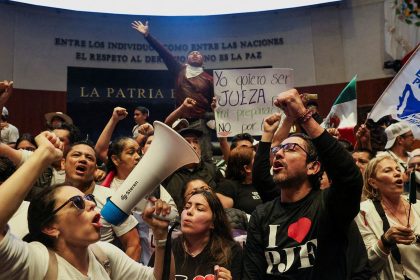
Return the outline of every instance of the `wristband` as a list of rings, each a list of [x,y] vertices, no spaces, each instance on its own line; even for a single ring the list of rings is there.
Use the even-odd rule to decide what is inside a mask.
[[[395,246],[395,243],[386,239],[385,236],[385,234],[383,234],[380,238],[382,242],[382,244],[387,248],[391,248],[394,244]]]
[[[314,113],[314,111],[310,109],[306,109],[305,113],[301,115],[301,116],[297,118],[297,122],[301,124],[306,122],[311,118]]]
[[[167,239],[163,239],[161,240],[155,240],[155,247],[160,248],[164,248],[166,245]]]

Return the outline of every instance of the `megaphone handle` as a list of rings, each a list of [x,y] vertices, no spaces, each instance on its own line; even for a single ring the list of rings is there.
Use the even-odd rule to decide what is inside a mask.
[[[170,211],[169,215],[164,216],[155,214],[152,214],[152,217],[157,219],[159,220],[171,222],[175,221],[177,218],[177,213],[171,209],[171,213]],[[154,205],[154,203],[149,200],[148,201],[146,207],[153,207]]]

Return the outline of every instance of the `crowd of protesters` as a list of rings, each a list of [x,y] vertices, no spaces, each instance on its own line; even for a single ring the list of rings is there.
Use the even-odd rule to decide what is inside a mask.
[[[337,129],[321,127],[322,118],[295,88],[279,94],[274,103],[285,114],[266,115],[259,140],[248,134],[239,134],[231,139],[219,138],[222,159],[216,162],[208,146],[208,134],[215,133],[208,121],[209,111],[216,106],[210,91],[198,96],[189,91],[177,96],[177,107],[164,121],[186,140],[200,157],[200,162],[186,165],[176,170],[153,191],[148,198],[138,202],[127,219],[121,225],[112,225],[99,214],[106,201],[123,183],[155,140],[153,125],[147,122],[150,111],[141,105],[133,111],[135,126],[125,136],[113,139],[115,127],[130,114],[125,108],[116,106],[96,143],[87,141],[70,116],[58,111],[45,114],[48,129],[35,136],[25,133],[19,137],[3,130],[17,131],[7,122],[1,126],[0,169],[0,279],[310,279],[420,279],[420,270],[417,258],[420,254],[420,204],[415,203],[420,194],[420,149],[413,150],[415,139],[409,125],[386,116],[379,123],[367,122],[355,130],[356,143],[342,139]],[[185,91],[185,83],[197,82],[207,86],[210,78],[202,72],[202,54],[193,53],[185,66],[172,63],[166,50],[150,35],[147,23],[134,22],[133,26],[154,46],[158,46],[168,68],[176,74],[177,91]],[[13,82],[0,82],[0,104],[3,109],[13,90]],[[173,230],[171,222],[161,218],[173,214],[179,217],[179,228]],[[410,189],[415,188],[414,194],[408,195]],[[168,160],[173,160],[168,152]]]

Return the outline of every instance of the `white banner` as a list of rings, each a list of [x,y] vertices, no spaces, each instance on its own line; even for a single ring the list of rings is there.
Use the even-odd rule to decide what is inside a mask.
[[[369,117],[375,121],[378,121],[382,116],[390,115],[395,119],[406,122],[411,125],[413,133],[417,139],[420,139],[420,52],[418,47],[409,60],[391,82],[373,107]]]
[[[262,135],[263,118],[281,110],[273,105],[273,101],[278,94],[293,87],[293,70],[281,68],[267,68],[265,69],[247,69],[225,70],[216,70],[213,72],[214,80],[214,91],[217,101],[217,107],[215,111],[216,127],[218,137],[230,137],[240,133],[248,133],[252,135]]]

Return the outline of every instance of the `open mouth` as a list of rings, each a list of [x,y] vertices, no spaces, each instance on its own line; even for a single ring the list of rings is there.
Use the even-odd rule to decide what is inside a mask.
[[[399,186],[403,186],[404,184],[403,180],[401,179],[399,179],[395,181],[395,184]]]
[[[80,165],[76,167],[76,173],[79,174],[83,174],[85,173],[87,169],[86,166]]]
[[[94,227],[98,228],[102,227],[101,219],[101,215],[98,213],[97,213],[92,220],[92,225],[93,223]]]
[[[286,165],[283,162],[279,161],[274,161],[273,164],[273,172],[277,172],[285,168]]]

